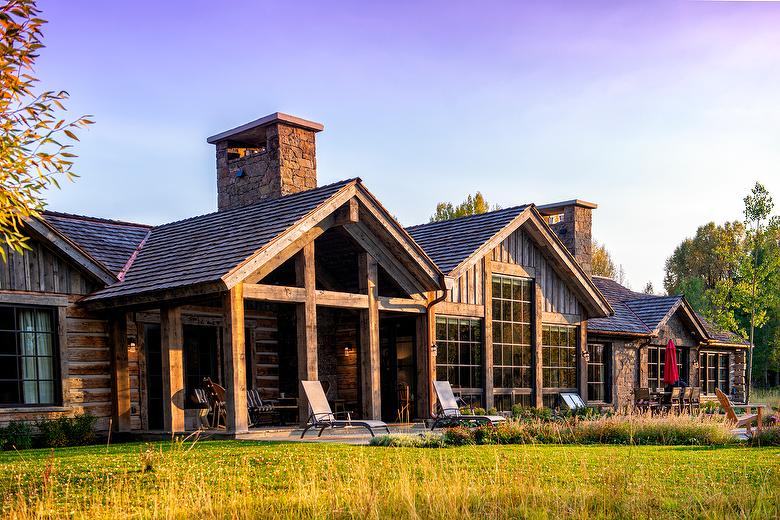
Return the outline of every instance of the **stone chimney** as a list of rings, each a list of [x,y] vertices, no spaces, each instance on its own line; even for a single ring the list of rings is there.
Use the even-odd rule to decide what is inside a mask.
[[[317,187],[315,141],[315,134],[324,128],[322,124],[278,112],[208,138],[207,142],[216,146],[218,205],[219,211],[245,206],[264,200],[312,189]]]
[[[556,203],[537,206],[537,210],[546,218],[547,222],[588,275],[592,275],[592,211],[598,207],[597,204],[575,199]]]

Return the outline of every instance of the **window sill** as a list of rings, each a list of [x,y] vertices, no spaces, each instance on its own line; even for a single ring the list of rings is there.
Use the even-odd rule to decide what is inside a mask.
[[[61,406],[22,406],[18,407],[0,407],[0,415],[11,413],[42,413],[63,412],[67,412],[71,411],[71,407]]]

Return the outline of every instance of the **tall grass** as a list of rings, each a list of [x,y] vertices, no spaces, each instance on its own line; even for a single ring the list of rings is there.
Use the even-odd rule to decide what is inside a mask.
[[[23,519],[71,517],[78,518],[459,518],[770,518],[780,516],[780,472],[777,461],[780,450],[569,446],[469,446],[444,450],[390,449],[321,444],[267,445],[203,442],[192,448],[164,445],[62,450],[50,458],[44,454],[10,463],[0,458],[3,518]]]
[[[752,388],[751,393],[751,402],[770,405],[774,410],[780,410],[780,387],[775,387],[773,388]]]

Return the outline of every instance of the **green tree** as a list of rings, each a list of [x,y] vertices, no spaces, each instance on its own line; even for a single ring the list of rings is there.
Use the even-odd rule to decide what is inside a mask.
[[[70,150],[73,146],[62,141],[77,141],[76,130],[92,123],[87,115],[68,122],[61,117],[68,94],[64,91],[37,91],[38,80],[34,76],[34,64],[42,47],[42,26],[47,22],[39,17],[40,12],[34,0],[9,0],[0,4],[0,125],[0,239],[11,249],[21,253],[27,247],[27,239],[22,231],[23,222],[28,218],[38,216],[44,205],[43,192],[51,186],[59,187],[57,177],[62,176],[71,180],[76,176],[72,170],[74,154]],[[5,249],[0,248],[0,256],[7,261]]]
[[[645,286],[642,292],[645,294],[651,295],[655,294],[654,286],[653,285],[652,281],[648,281]]]
[[[592,242],[592,274],[612,279],[616,279],[618,272],[610,253],[605,246],[594,240]]]
[[[489,211],[500,209],[499,205],[495,205],[491,208],[488,202],[478,190],[474,196],[468,195],[466,199],[462,203],[455,205],[449,202],[441,202],[437,204],[435,214],[430,218],[430,222],[436,222],[449,220],[460,217],[485,213]]]

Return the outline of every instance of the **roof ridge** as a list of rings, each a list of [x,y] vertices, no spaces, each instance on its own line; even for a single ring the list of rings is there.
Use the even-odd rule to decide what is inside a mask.
[[[511,210],[523,210],[532,204],[522,204],[518,205],[494,210],[476,214],[462,216],[450,219],[438,221],[424,223],[408,226],[404,229],[410,229],[437,224],[444,224],[467,219],[498,213]]]
[[[76,214],[49,210],[45,210],[41,212],[42,217],[49,216],[65,218],[90,222],[104,223],[106,224],[127,226],[145,228],[153,228],[153,225],[113,219]]]
[[[223,210],[218,210],[188,217],[174,221],[164,223],[153,227],[154,230],[181,223],[217,214],[226,215],[253,207],[259,207],[271,203],[275,203],[281,200],[313,193],[322,190],[340,185],[345,186],[354,182],[362,182],[361,177],[354,177],[314,188],[298,192],[283,195],[279,197],[265,199],[254,203],[234,208]]]

